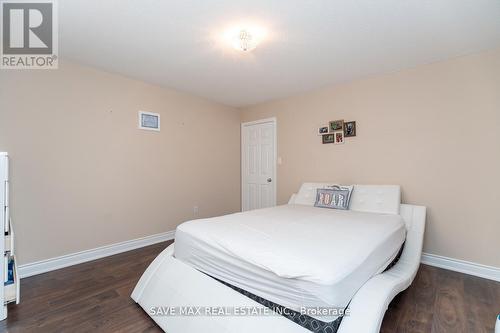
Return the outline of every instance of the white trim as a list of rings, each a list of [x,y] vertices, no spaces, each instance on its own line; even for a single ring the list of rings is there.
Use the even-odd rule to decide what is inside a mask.
[[[25,264],[19,266],[19,276],[23,278],[74,265],[128,251],[166,241],[174,239],[175,231],[170,231],[141,238],[108,245],[97,248],[31,263]],[[426,253],[422,253],[421,263],[466,274],[488,279],[500,282],[500,268],[447,257]]]
[[[19,274],[20,278],[23,278],[47,272],[66,267],[90,261],[128,251],[158,243],[174,239],[175,230],[165,232],[140,238],[103,246],[96,248],[48,259],[36,262],[25,264],[19,266]]]
[[[447,257],[426,253],[422,253],[421,263],[436,267],[463,273],[500,282],[500,268],[471,262]]]
[[[242,123],[241,126],[243,127],[247,126],[251,126],[259,124],[269,123],[271,122],[275,124],[277,123],[277,121],[276,117],[272,117],[270,118],[260,119],[258,120],[247,122]]]
[[[246,127],[261,124],[268,123],[272,123],[274,126],[274,165],[273,176],[274,198],[274,205],[278,204],[277,203],[277,181],[278,183],[277,175],[278,159],[277,152],[278,154],[277,145],[278,144],[277,137],[277,117],[271,117],[269,118],[261,119],[253,121],[241,123],[240,134],[240,163],[241,185],[241,193],[240,197],[241,201],[241,210],[244,211],[244,187],[245,182],[244,175],[244,164],[243,157],[244,147],[243,128]]]

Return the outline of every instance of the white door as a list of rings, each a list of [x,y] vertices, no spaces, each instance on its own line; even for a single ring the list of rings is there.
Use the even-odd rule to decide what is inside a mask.
[[[276,206],[276,119],[272,118],[242,124],[241,132],[242,138],[242,211]]]

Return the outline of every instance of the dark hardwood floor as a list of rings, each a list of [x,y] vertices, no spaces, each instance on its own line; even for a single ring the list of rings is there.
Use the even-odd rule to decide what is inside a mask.
[[[147,266],[168,243],[163,243],[24,279],[21,280],[22,300],[20,305],[10,305],[8,319],[0,323],[0,331],[10,332],[162,332],[159,328],[130,297],[131,291]],[[432,267],[421,265],[418,275],[410,288],[396,297],[390,305],[384,319],[381,332],[493,332],[496,316],[500,311],[500,283]]]

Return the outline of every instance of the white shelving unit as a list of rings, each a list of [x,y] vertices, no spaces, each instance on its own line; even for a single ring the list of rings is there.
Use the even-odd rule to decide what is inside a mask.
[[[0,276],[3,277],[3,285],[0,289],[0,320],[6,319],[7,315],[7,304],[12,302],[19,303],[20,289],[19,277],[17,271],[17,265],[14,248],[14,231],[12,227],[12,222],[10,218],[9,193],[9,159],[8,154],[4,152],[0,152],[0,230],[3,230],[4,236],[0,238],[0,251],[3,255],[3,261],[0,267]],[[11,270],[12,274],[9,274],[9,261],[11,264]]]

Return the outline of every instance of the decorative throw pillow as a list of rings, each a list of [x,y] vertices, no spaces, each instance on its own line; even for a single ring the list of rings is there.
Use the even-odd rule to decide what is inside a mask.
[[[347,198],[348,203],[348,207],[350,205],[350,201],[354,187],[354,185],[328,185],[330,186],[326,186],[326,188],[338,189],[343,190],[347,190],[349,191],[348,200]]]
[[[316,201],[314,206],[324,208],[338,209],[347,210],[349,207],[349,203],[352,190],[352,186],[349,187],[345,186],[332,186],[328,188],[317,189]]]

